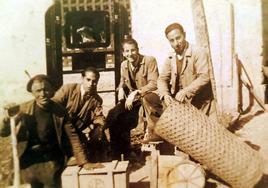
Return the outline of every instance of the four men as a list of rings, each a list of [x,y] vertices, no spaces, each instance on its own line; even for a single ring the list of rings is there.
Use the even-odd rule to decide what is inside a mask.
[[[64,166],[64,156],[70,156],[70,152],[65,154],[65,148],[71,143],[73,152],[79,165],[86,164],[88,168],[101,167],[99,163],[93,164],[87,162],[87,155],[93,163],[101,160],[103,152],[104,129],[109,127],[111,148],[113,153],[113,158],[118,159],[122,153],[127,157],[131,155],[130,144],[130,130],[138,125],[139,119],[145,117],[147,121],[148,129],[144,142],[159,138],[153,132],[154,126],[164,109],[175,100],[182,102],[189,102],[208,116],[215,116],[215,104],[211,87],[208,64],[208,56],[205,51],[190,44],[185,39],[186,34],[182,26],[176,22],[166,27],[165,34],[174,52],[167,59],[163,66],[163,70],[159,77],[157,63],[155,57],[140,55],[137,42],[133,39],[125,39],[122,44],[123,55],[125,59],[121,64],[121,74],[120,83],[117,90],[119,102],[108,114],[106,120],[102,111],[102,99],[97,93],[97,86],[100,75],[95,68],[89,67],[82,72],[82,84],[65,84],[56,93],[52,100],[53,92],[50,80],[44,75],[38,75],[32,78],[27,85],[27,90],[34,95],[35,100],[20,106],[20,124],[18,134],[19,143],[27,141],[20,159],[22,172],[24,179],[36,187],[43,184],[49,187],[55,187],[59,185],[59,175]],[[0,134],[5,137],[10,133],[7,119],[0,129]],[[39,173],[45,168],[45,173]]]

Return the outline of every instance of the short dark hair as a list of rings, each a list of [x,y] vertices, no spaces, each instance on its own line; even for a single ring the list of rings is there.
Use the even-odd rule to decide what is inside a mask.
[[[53,87],[54,87],[51,79],[46,75],[42,74],[37,74],[39,75],[36,75],[29,80],[27,84],[26,88],[28,92],[32,92],[32,85],[34,81],[39,81],[41,82],[46,81]]]
[[[134,44],[137,49],[138,49],[138,44],[136,40],[132,38],[127,38],[123,40],[121,44],[123,50],[124,45],[127,44]]]
[[[173,23],[169,25],[168,25],[165,30],[165,35],[167,36],[168,33],[173,30],[176,29],[180,30],[183,34],[184,33],[184,29],[182,25],[178,23]]]
[[[94,67],[88,67],[84,69],[81,73],[82,77],[84,77],[87,71],[88,72],[93,72],[96,76],[98,81],[100,77],[100,74],[98,70]]]

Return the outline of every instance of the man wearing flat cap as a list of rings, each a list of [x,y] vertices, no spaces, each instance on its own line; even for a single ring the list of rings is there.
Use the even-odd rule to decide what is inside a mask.
[[[19,112],[15,117],[18,146],[17,146],[20,164],[21,174],[22,178],[25,182],[30,183],[33,188],[45,187],[50,188],[60,187],[60,176],[68,158],[72,155],[72,150],[77,159],[77,163],[82,166],[87,163],[86,153],[80,142],[80,141],[75,129],[69,121],[67,113],[64,107],[57,103],[52,101],[51,98],[54,94],[53,88],[50,79],[45,75],[36,75],[27,83],[27,91],[32,93],[34,100],[24,103],[19,106]],[[10,135],[10,120],[7,116],[0,124],[0,136],[6,136]]]

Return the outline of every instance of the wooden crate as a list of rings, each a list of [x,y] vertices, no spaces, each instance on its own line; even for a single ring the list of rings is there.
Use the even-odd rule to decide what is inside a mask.
[[[75,166],[67,166],[65,170],[63,171],[61,179],[62,179],[62,188],[79,188],[78,174],[81,169],[81,167]]]
[[[128,163],[128,161],[111,161],[113,162],[105,163],[101,163],[105,166],[104,168],[89,170],[85,170],[85,169],[74,166],[70,166],[66,168],[62,174],[62,187],[65,188],[108,188],[106,187],[113,188],[128,188],[129,180],[129,175],[127,171]]]

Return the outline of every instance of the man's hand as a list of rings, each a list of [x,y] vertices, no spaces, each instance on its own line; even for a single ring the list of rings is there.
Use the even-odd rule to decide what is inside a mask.
[[[136,98],[137,94],[138,96],[140,92],[139,90],[134,90],[136,91],[131,92],[129,96],[127,98],[125,104],[125,108],[129,110],[131,110],[133,107],[133,103]]]
[[[91,163],[87,162],[89,163],[84,164],[82,167],[87,170],[90,170],[98,168],[104,168],[105,166],[103,164],[99,163]]]
[[[187,99],[187,94],[188,92],[187,91],[182,89],[181,91],[180,89],[179,93],[178,91],[175,97],[176,100],[180,102],[185,102]]]
[[[18,105],[14,103],[10,103],[4,106],[5,114],[1,121],[2,121],[4,125],[10,125],[10,119],[11,117],[14,118],[16,126],[17,124],[21,119],[22,118],[22,114],[19,110],[19,105]]]
[[[14,116],[18,114],[19,112],[19,105],[18,105],[15,103],[8,103],[10,104],[6,104],[4,107],[5,112],[6,110],[6,116],[10,116],[8,117],[13,116]]]
[[[168,106],[175,100],[171,97],[173,96],[167,95],[165,95],[164,98],[165,104]]]

